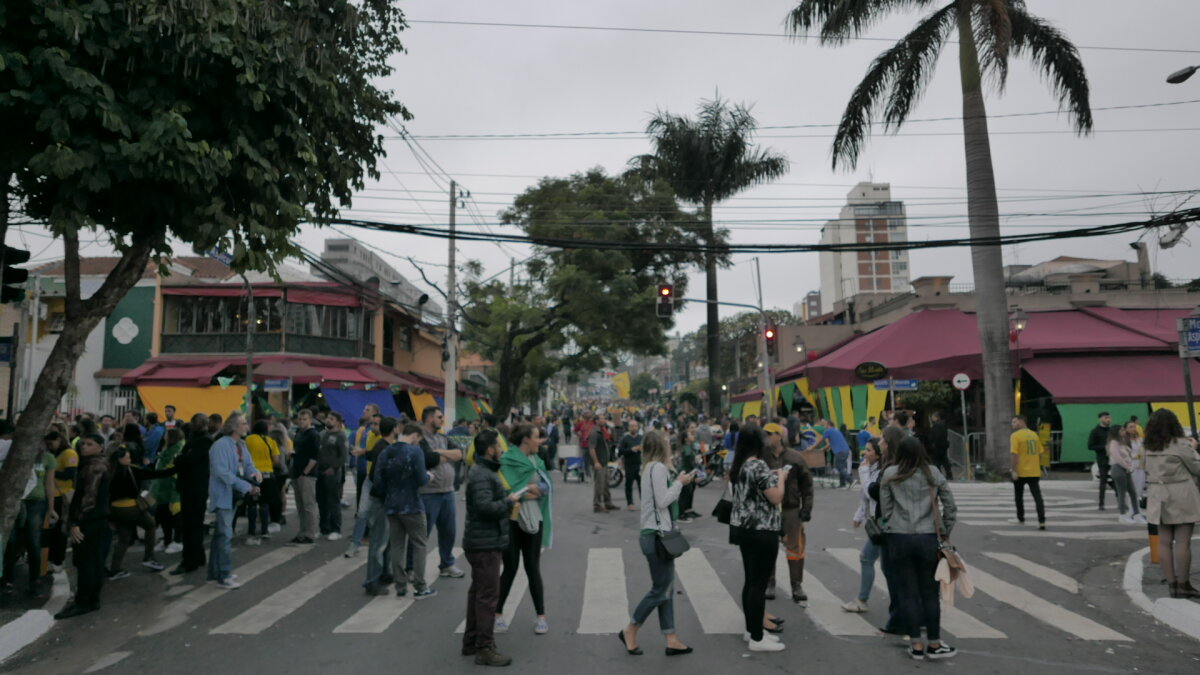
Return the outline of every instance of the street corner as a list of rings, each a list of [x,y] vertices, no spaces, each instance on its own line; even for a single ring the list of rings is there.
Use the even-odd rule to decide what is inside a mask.
[[[1200,641],[1200,603],[1194,600],[1170,598],[1167,584],[1158,565],[1150,562],[1150,547],[1144,547],[1132,553],[1126,562],[1124,577],[1124,590],[1134,605],[1152,616],[1158,621],[1195,640]]]

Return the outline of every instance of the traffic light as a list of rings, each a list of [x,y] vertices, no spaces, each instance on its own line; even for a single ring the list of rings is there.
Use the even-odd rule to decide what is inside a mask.
[[[27,270],[15,266],[28,262],[31,256],[30,251],[13,248],[5,245],[0,251],[0,300],[0,304],[4,304],[23,301],[25,297],[25,291],[23,287],[28,278],[29,274]]]
[[[768,356],[774,356],[776,353],[776,345],[777,331],[774,325],[768,325],[764,330],[766,349]]]
[[[656,301],[656,313],[659,318],[671,318],[674,308],[674,288],[672,284],[666,283],[660,283],[657,288]]]

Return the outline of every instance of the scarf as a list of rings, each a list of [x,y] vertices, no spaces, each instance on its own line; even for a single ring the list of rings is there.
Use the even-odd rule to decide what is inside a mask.
[[[544,464],[537,454],[526,456],[519,448],[511,446],[500,458],[500,479],[510,493],[532,483],[536,485],[538,476],[551,489],[538,500],[542,516],[542,548],[551,549],[552,539],[551,512],[553,487]],[[513,517],[515,518],[521,502],[513,506]]]

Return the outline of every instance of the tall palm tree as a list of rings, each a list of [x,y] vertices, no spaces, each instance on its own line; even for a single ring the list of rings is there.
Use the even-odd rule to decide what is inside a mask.
[[[750,187],[782,177],[788,171],[788,160],[783,156],[755,146],[751,143],[758,124],[746,106],[740,105],[730,106],[718,96],[710,100],[702,100],[695,119],[660,112],[648,123],[647,130],[655,152],[630,159],[631,171],[649,178],[665,180],[682,200],[701,206],[700,223],[708,249],[705,255],[707,306],[706,342],[709,373],[707,388],[709,412],[714,414],[721,409],[718,294],[717,269],[722,256],[718,246],[720,238],[713,225],[712,214],[714,205]]]
[[[885,131],[894,131],[903,125],[931,79],[942,48],[954,33],[958,37],[968,204],[968,220],[971,238],[999,236],[999,218],[984,99],[985,75],[999,93],[1004,90],[1010,54],[1029,57],[1048,82],[1078,133],[1087,135],[1092,129],[1088,81],[1076,48],[1063,34],[1045,21],[1028,13],[1025,0],[953,0],[925,16],[909,34],[876,58],[851,96],[833,142],[833,165],[855,165],[876,114],[881,115]],[[988,400],[986,416],[988,464],[996,471],[1008,471],[1007,429],[1014,411],[1012,372],[1002,254],[999,246],[973,246],[971,250],[977,305],[977,315]],[[838,44],[859,35],[890,11],[934,6],[933,0],[802,0],[784,20],[790,33],[800,36],[819,26],[821,43]]]

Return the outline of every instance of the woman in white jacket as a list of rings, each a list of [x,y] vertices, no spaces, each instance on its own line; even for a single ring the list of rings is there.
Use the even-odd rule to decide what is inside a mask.
[[[876,501],[872,499],[868,491],[870,485],[878,482],[882,469],[882,452],[879,439],[872,438],[868,440],[863,459],[859,467],[859,482],[862,492],[859,505],[853,519],[854,528],[860,528],[868,517],[878,517],[878,506]],[[869,596],[875,580],[875,565],[881,554],[881,549],[868,537],[860,553],[861,576],[860,587],[857,597],[843,604],[842,609],[849,612],[862,613],[867,612]]]

